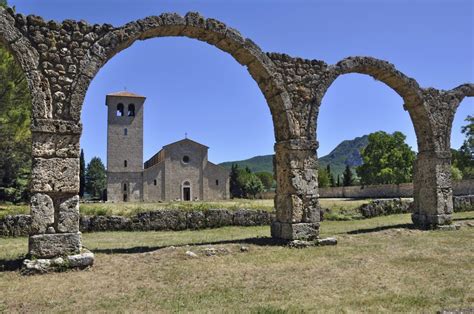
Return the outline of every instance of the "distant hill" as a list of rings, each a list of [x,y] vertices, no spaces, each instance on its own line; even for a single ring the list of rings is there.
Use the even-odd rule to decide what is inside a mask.
[[[256,156],[249,159],[238,161],[233,161],[225,162],[218,164],[230,170],[232,165],[233,164],[237,164],[242,168],[248,167],[254,172],[261,172],[263,171],[273,173],[273,155],[266,155],[262,156]]]
[[[360,150],[368,145],[368,134],[361,137],[357,137],[352,140],[346,140],[337,145],[336,148],[327,155],[319,158],[320,166],[325,167],[330,164],[332,173],[336,176],[343,173],[345,166],[355,167],[362,164],[362,159],[360,155]],[[230,169],[233,163],[240,165],[238,167],[244,167],[248,166],[253,172],[258,172],[262,171],[273,172],[273,155],[265,155],[263,156],[257,156],[249,159],[237,161],[232,161],[221,163],[220,165],[226,168]]]
[[[357,137],[352,140],[346,140],[342,142],[333,150],[327,155],[319,158],[320,167],[325,167],[329,164],[331,168],[331,172],[336,176],[342,174],[347,164],[352,168],[358,166],[362,164],[362,159],[360,154],[360,150],[368,145],[368,134],[361,137]]]

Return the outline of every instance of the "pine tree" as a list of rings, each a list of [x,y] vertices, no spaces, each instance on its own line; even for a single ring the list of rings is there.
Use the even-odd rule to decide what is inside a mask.
[[[328,164],[326,168],[328,177],[329,177],[329,183],[331,187],[335,187],[336,185],[335,179],[333,174],[331,172],[331,168],[329,164]]]
[[[352,186],[354,182],[353,174],[349,166],[347,164],[344,172],[343,175],[343,186]]]
[[[242,188],[240,185],[239,180],[239,176],[240,170],[238,165],[236,164],[232,164],[231,168],[230,179],[230,193],[232,198],[241,198],[243,193]]]
[[[82,198],[84,196],[85,188],[85,162],[83,149],[81,149],[80,158],[80,174],[79,172],[80,179],[80,183],[79,196]]]
[[[85,191],[93,197],[97,198],[98,197],[102,197],[102,194],[106,187],[106,171],[104,165],[99,157],[93,157],[87,166],[86,171],[86,176]]]

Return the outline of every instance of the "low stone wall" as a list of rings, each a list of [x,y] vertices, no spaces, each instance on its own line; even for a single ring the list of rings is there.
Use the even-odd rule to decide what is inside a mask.
[[[367,204],[364,204],[359,207],[358,210],[364,218],[369,218],[386,215],[397,214],[408,213],[412,212],[412,203],[414,202],[409,201],[405,201],[398,199],[389,199],[387,200],[374,200]]]
[[[369,204],[364,204],[358,207],[358,210],[364,218],[370,218],[379,216],[395,214],[412,213],[413,211],[413,202],[399,199],[384,199],[382,200],[374,200],[368,203]],[[453,204],[454,212],[474,211],[474,195],[467,195],[465,196],[459,196],[453,197]]]
[[[398,184],[400,185],[392,184],[361,186],[338,187],[322,188],[319,189],[319,196],[322,198],[386,198],[413,197],[413,184],[411,183]],[[474,180],[453,181],[453,195],[457,196],[466,195],[474,195]]]
[[[243,209],[232,211],[224,209],[213,209],[204,211],[192,211],[188,212],[180,210],[163,210],[140,213],[133,217],[113,216],[82,216],[80,219],[80,232],[117,231],[149,231],[197,229],[212,228],[227,226],[247,226],[270,225],[274,218],[274,214],[263,210],[249,210]],[[3,219],[0,219],[0,236],[28,236],[32,218],[28,215],[16,215],[14,216],[7,216]]]

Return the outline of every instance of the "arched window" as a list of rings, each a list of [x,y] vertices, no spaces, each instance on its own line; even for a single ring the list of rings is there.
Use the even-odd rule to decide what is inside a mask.
[[[219,180],[215,179],[217,180],[215,182],[217,187],[219,184]]]
[[[155,178],[154,183],[155,187],[157,184],[157,180]]]
[[[135,105],[133,104],[129,104],[128,107],[128,116],[130,117],[135,116]]]
[[[123,188],[124,192],[127,192],[127,183],[123,183]]]
[[[124,105],[121,103],[120,102],[117,106],[116,116],[124,116]]]
[[[190,186],[190,182],[189,181],[185,181],[183,184],[183,186]]]
[[[127,160],[124,160],[124,167],[127,167]]]
[[[126,128],[124,128],[124,136],[127,136],[128,134],[128,129]]]

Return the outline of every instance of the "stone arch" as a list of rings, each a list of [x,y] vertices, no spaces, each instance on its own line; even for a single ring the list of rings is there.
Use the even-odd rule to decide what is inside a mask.
[[[416,81],[396,69],[394,65],[386,61],[370,57],[348,57],[327,68],[327,80],[320,88],[320,98],[317,102],[318,109],[314,110],[314,117],[315,121],[312,121],[316,127],[318,117],[319,107],[326,92],[335,80],[342,75],[352,73],[364,74],[372,77],[376,80],[380,81],[392,89],[403,99],[404,103],[403,108],[408,111],[417,137],[418,149],[421,151],[428,149],[434,145],[432,141],[433,135],[428,119],[429,113],[427,109],[424,105],[422,90]]]
[[[176,36],[181,37],[186,37],[208,43],[229,54],[240,64],[247,67],[248,72],[257,83],[265,98],[272,114],[275,136],[276,140],[286,140],[295,136],[285,113],[291,106],[281,75],[276,72],[275,66],[270,58],[252,41],[243,37],[238,31],[229,27],[217,20],[203,17],[197,13],[191,12],[183,17],[175,13],[166,13],[131,22],[119,28],[112,28],[94,43],[87,52],[79,66],[76,79],[72,86],[71,95],[71,112],[74,112],[74,119],[78,121],[83,101],[89,85],[100,69],[114,56],[131,45],[138,40],[144,40],[152,38]]]
[[[37,121],[39,119],[50,119],[52,116],[52,108],[51,95],[49,87],[49,83],[43,76],[38,69],[40,60],[38,51],[33,46],[29,39],[20,31],[18,23],[14,17],[14,12],[11,8],[5,9],[0,7],[0,42],[5,46],[14,57],[23,70],[26,78],[31,96],[32,106],[32,118]]]

